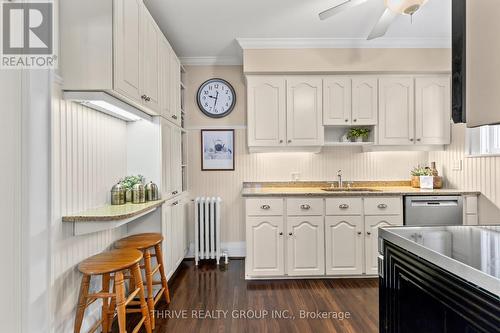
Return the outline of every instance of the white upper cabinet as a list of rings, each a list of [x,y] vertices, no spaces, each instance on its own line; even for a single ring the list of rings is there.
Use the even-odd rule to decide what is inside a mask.
[[[377,125],[378,117],[378,79],[374,77],[354,77],[352,80],[352,125]]]
[[[291,276],[300,276],[325,275],[324,247],[324,216],[307,216],[293,217],[287,216],[287,259],[287,274]]]
[[[170,93],[170,121],[174,122],[175,124],[180,125],[181,123],[181,90],[180,86],[181,78],[181,68],[179,60],[176,55],[172,51],[170,59],[171,82]]]
[[[347,125],[351,123],[352,104],[351,101],[352,94],[351,83],[351,78],[345,77],[328,77],[323,80],[323,125]]]
[[[178,75],[171,67],[171,62],[178,60],[158,26],[141,0],[115,0],[111,1],[93,0],[65,0],[60,2],[61,32],[61,73],[64,79],[64,90],[77,91],[103,91],[151,115],[170,115],[172,111],[172,97],[174,88],[180,93],[180,69]],[[180,96],[175,102],[180,105]],[[177,120],[176,124],[180,124],[180,115]],[[180,106],[174,110],[180,113]]]
[[[141,98],[144,105],[158,113],[160,110],[160,102],[159,79],[160,67],[159,56],[160,36],[163,37],[163,36],[150,14],[146,9],[143,13],[141,40],[141,78]]]
[[[449,76],[443,76],[441,77],[430,77],[416,78],[415,83],[415,93],[416,103],[415,116],[416,142],[422,144],[450,144],[451,138],[450,132],[451,126],[451,86]]]
[[[413,144],[415,140],[414,117],[414,79],[411,77],[389,77],[379,79],[379,114],[380,118],[379,127],[379,145],[406,145]]]
[[[114,58],[114,88],[119,92],[139,103],[142,103],[141,94],[141,51],[142,47],[141,38],[143,31],[141,24],[144,17],[144,13],[143,5],[141,0],[126,0],[122,1],[115,1],[114,10],[114,43],[115,47]]]
[[[324,130],[322,122],[322,79],[317,77],[294,77],[287,79],[287,144],[294,146],[321,146],[324,142]]]
[[[285,79],[280,77],[249,77],[247,81],[248,97],[248,142],[249,146],[281,146],[285,145],[286,135],[286,89]]]

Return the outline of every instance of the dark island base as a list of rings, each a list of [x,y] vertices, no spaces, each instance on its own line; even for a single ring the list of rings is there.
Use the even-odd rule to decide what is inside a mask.
[[[384,241],[383,275],[380,279],[380,333],[447,333],[500,332],[500,299],[496,296],[487,292],[448,272],[416,256],[389,242]]]

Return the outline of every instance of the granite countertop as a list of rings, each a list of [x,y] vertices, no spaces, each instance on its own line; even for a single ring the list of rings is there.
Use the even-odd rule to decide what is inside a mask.
[[[166,201],[162,199],[163,200],[152,201],[140,204],[136,204],[128,203],[124,205],[107,205],[75,214],[61,217],[63,222],[93,222],[98,221],[102,222],[117,221],[132,218],[148,211],[153,210],[162,205]]]
[[[491,293],[500,299],[500,253],[498,249],[500,245],[500,226],[449,226],[445,227],[384,227],[379,230],[379,237],[402,248],[439,267]]]
[[[331,182],[272,182],[250,183],[243,183],[242,197],[255,197],[262,196],[266,197],[281,196],[306,196],[327,197],[342,196],[340,197],[353,196],[364,196],[411,195],[480,195],[479,191],[470,191],[454,189],[437,189],[431,190],[412,188],[409,181],[367,181],[363,182],[349,182],[354,190],[338,191],[334,192],[324,191],[323,188],[331,188]]]

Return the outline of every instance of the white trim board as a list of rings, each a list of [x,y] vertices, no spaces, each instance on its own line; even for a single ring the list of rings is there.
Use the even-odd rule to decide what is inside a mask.
[[[206,56],[204,57],[180,57],[180,62],[181,60],[182,65],[189,66],[211,66],[209,65],[216,66],[240,66],[243,64],[243,60],[241,56]]]
[[[373,40],[367,40],[363,38],[237,38],[237,42],[243,50],[250,49],[284,49],[325,48],[444,48],[448,49],[451,48],[451,36],[442,38],[381,38]]]

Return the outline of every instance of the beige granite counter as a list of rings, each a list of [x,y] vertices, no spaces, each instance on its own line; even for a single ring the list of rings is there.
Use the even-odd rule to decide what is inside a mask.
[[[86,211],[72,215],[65,216],[61,217],[63,222],[93,222],[98,221],[102,222],[111,221],[116,221],[129,219],[155,209],[163,204],[166,200],[159,200],[157,201],[152,201],[141,204],[136,204],[128,203],[124,205],[107,205]]]
[[[356,191],[348,191],[350,190],[331,192],[325,191],[322,189],[331,187],[331,183],[323,182],[308,182],[286,183],[273,182],[251,183],[243,183],[242,197],[277,196],[275,197],[286,196],[306,196],[329,197],[363,196],[412,195],[479,195],[481,192],[455,189],[437,189],[431,190],[412,188],[407,181],[389,181],[385,182],[352,182],[352,188]]]

